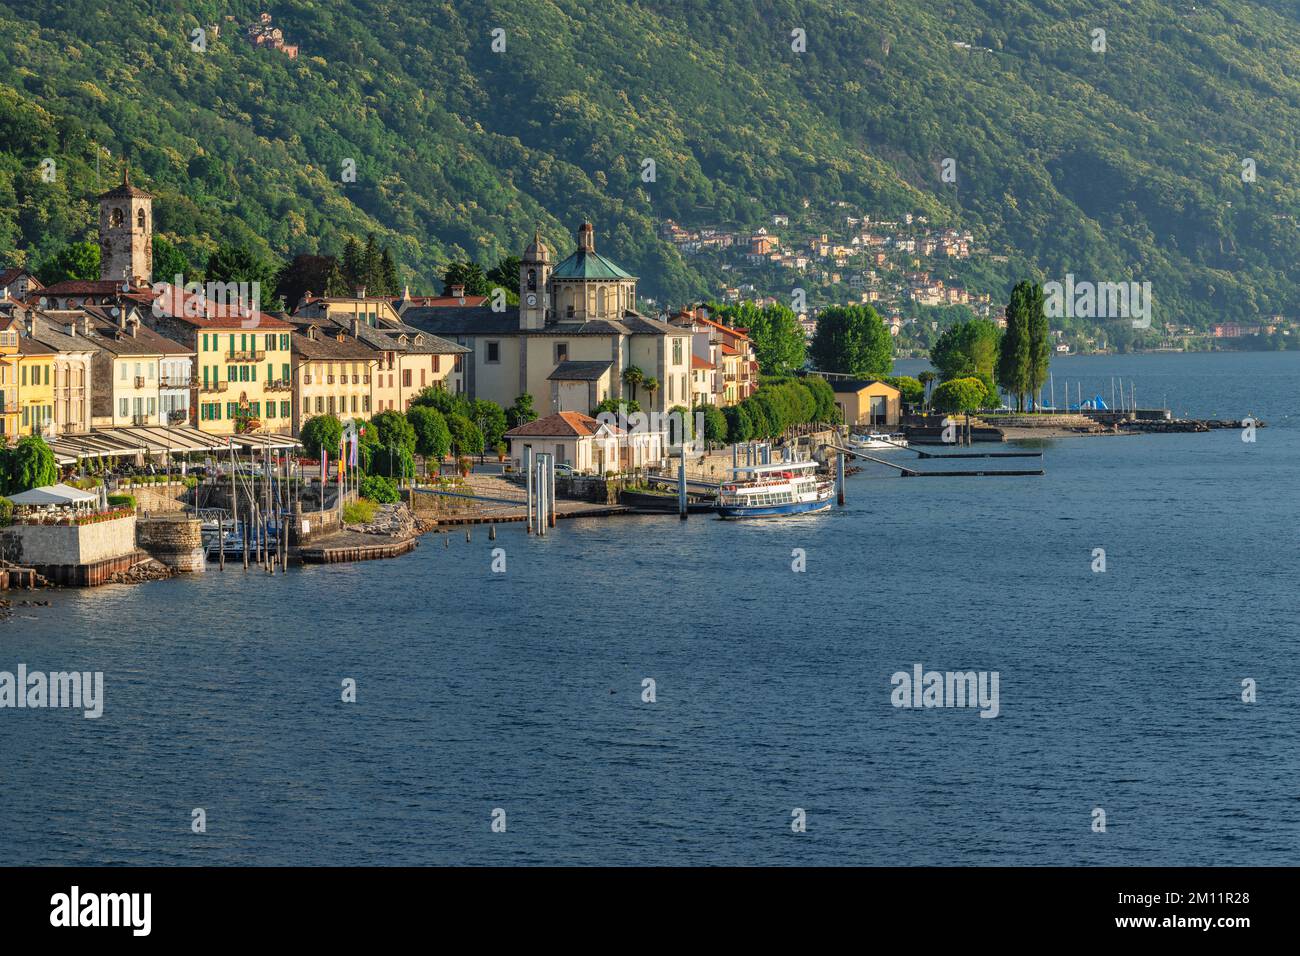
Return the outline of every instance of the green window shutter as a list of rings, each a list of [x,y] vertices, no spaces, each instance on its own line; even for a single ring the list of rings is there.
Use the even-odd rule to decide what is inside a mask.
[[[257,379],[257,365],[250,366],[250,380],[256,383]]]

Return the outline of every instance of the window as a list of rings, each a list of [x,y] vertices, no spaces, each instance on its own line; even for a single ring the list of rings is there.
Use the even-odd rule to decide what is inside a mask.
[[[227,369],[228,373],[228,381],[238,381],[238,367],[234,365],[230,365]]]
[[[226,417],[230,419],[235,419],[237,412],[237,403],[233,402],[226,402]]]
[[[371,410],[371,399],[369,395],[362,396],[363,410],[365,413],[369,413]]]
[[[435,354],[432,358],[432,369],[435,374],[440,373],[440,356]]]
[[[488,363],[499,363],[500,359],[499,350],[499,342],[490,341],[486,343],[486,356],[485,361]]]
[[[290,407],[290,401],[282,401],[280,404],[280,418],[288,418],[291,416]]]
[[[290,380],[290,367],[288,363],[283,363],[281,366],[281,381],[286,384],[288,384]]]
[[[27,374],[27,366],[23,365],[21,368],[21,385],[26,386],[28,377]]]
[[[277,337],[273,334],[266,334],[264,338],[266,351],[275,351],[277,346],[276,343]]]
[[[335,400],[335,396],[329,396],[327,406],[329,414],[334,414],[336,410]]]
[[[147,367],[148,375],[148,379],[151,381],[155,380],[156,376],[157,367],[154,363],[150,363]]]
[[[272,401],[268,401],[266,411],[266,419],[272,419],[276,417],[276,404]]]
[[[315,409],[317,414],[323,413],[324,407],[324,401],[322,396],[316,396],[315,403]]]
[[[424,387],[427,383],[427,370],[422,368],[420,371],[421,373],[420,377],[421,379],[421,387]]]
[[[290,336],[287,334],[280,334],[280,350],[284,351],[288,351],[290,347]]]
[[[554,350],[554,360],[557,365],[568,360],[568,342],[555,343]]]
[[[536,271],[533,269],[529,269],[527,273],[527,287],[528,291],[537,291],[537,282]]]
[[[673,341],[673,364],[678,365],[682,364],[682,339],[676,337]]]
[[[124,397],[119,399],[119,417],[126,418],[130,413],[129,400]]]
[[[252,418],[260,418],[260,402],[252,402],[250,405],[250,410]]]
[[[120,371],[119,380],[123,382],[127,381],[129,377],[129,370],[126,363],[119,364]]]
[[[355,394],[351,396],[351,407],[350,409],[352,413],[356,413],[358,410],[358,399]]]
[[[250,367],[249,368],[249,377],[252,382],[257,382],[257,366],[255,365]]]
[[[150,397],[147,404],[147,411],[149,416],[154,416],[157,411],[156,398]]]
[[[137,230],[144,231],[146,227],[146,217],[145,212],[142,207],[137,213]]]
[[[125,217],[121,208],[115,208],[111,210],[110,219],[110,225],[114,228],[120,228],[124,225]]]
[[[402,372],[402,383],[403,387],[410,387],[412,384],[412,374],[410,369],[404,369]]]

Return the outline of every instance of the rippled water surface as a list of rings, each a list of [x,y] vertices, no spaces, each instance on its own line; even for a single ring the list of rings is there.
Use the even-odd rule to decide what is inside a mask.
[[[415,553],[392,561],[304,569],[273,577],[227,570],[151,584],[50,593],[52,608],[19,609],[0,625],[0,670],[103,670],[106,682],[105,716],[89,721],[73,711],[0,709],[0,843],[8,863],[284,863],[1183,864],[1295,863],[1300,833],[1297,566],[1300,354],[1077,357],[1055,362],[1055,379],[1108,397],[1112,375],[1136,382],[1140,405],[1166,400],[1179,413],[1268,419],[1252,445],[1235,433],[1060,440],[1044,444],[1046,478],[902,479],[871,469],[850,478],[848,507],[813,517],[746,523],[642,517],[565,522],[544,541],[502,525],[498,539],[426,536]],[[1000,716],[983,720],[976,709],[894,709],[889,677],[918,663],[928,669],[1000,672]],[[490,573],[491,546],[507,550],[507,574]],[[340,702],[342,679],[357,680],[358,703]],[[1241,703],[1242,679],[1257,681],[1258,703]],[[792,808],[807,810],[808,832],[791,832]],[[207,833],[190,832],[194,807],[206,809]],[[507,832],[490,832],[492,809],[506,810]],[[1105,808],[1107,833],[1091,832],[1094,807]],[[1106,549],[1107,572],[1091,571],[1093,548]],[[790,571],[794,548],[806,550],[807,572]],[[640,700],[645,677],[656,680],[657,702]]]

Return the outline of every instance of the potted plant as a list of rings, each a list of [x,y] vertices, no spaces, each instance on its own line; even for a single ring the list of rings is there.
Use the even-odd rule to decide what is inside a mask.
[[[499,442],[495,447],[495,451],[497,455],[499,463],[504,463],[505,461],[507,450],[507,445],[503,442]]]
[[[460,475],[465,478],[469,476],[472,470],[472,461],[469,457],[463,456],[458,459],[457,464]]]

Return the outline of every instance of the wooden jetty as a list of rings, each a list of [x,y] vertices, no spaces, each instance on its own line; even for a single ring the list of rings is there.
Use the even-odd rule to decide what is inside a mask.
[[[838,445],[828,443],[827,448],[843,455],[873,462],[898,470],[902,477],[974,477],[997,476],[1041,476],[1045,474],[1044,469],[1013,469],[991,470],[986,469],[964,470],[920,470]],[[909,451],[924,459],[958,459],[1042,457],[1042,452],[1003,452],[938,454],[925,452],[899,445],[899,450]]]
[[[403,540],[369,544],[346,544],[335,546],[307,547],[299,550],[299,558],[302,563],[311,564],[329,564],[383,559],[401,556],[415,549],[418,545],[418,538],[414,536]]]

